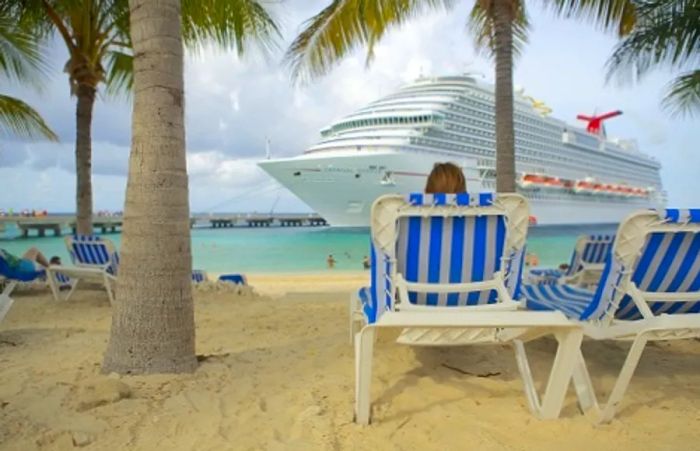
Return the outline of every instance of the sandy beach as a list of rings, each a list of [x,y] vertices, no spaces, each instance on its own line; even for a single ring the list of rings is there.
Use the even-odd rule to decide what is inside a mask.
[[[442,349],[414,349],[394,344],[392,334],[379,335],[372,391],[374,423],[367,428],[353,424],[353,352],[347,341],[347,296],[367,278],[365,273],[337,273],[296,275],[251,275],[256,294],[196,289],[197,350],[201,364],[194,375],[131,377],[100,374],[100,365],[108,337],[111,311],[104,291],[80,290],[70,302],[55,303],[47,290],[17,292],[16,303],[0,327],[0,450],[62,450],[77,447],[92,450],[244,450],[447,449],[514,450],[695,449],[700,438],[700,350],[697,341],[649,344],[617,416],[611,424],[595,427],[579,411],[571,391],[560,420],[542,422],[529,414],[511,349],[497,346]],[[583,344],[595,382],[602,391],[609,389],[625,355],[627,344]],[[556,344],[545,339],[528,346],[536,376],[542,382]]]

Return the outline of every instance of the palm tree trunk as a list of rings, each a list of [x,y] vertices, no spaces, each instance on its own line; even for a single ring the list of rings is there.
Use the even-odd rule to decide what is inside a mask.
[[[134,104],[132,120],[132,144],[126,198],[121,259],[110,339],[103,363],[103,371],[128,374],[188,372],[196,369],[194,318],[191,284],[191,260],[187,172],[185,154],[183,68],[183,51],[180,24],[180,0],[130,0],[131,33],[134,51]]]
[[[512,22],[513,18],[513,10],[511,2],[507,0],[494,0],[494,23],[496,62],[495,106],[496,138],[496,179],[498,192],[515,192],[515,161],[513,107],[513,36]]]
[[[92,206],[91,155],[91,130],[93,110],[96,91],[94,87],[86,84],[79,84],[77,91],[76,124],[76,175],[77,179],[76,192],[77,218],[76,217],[77,234],[92,235]]]

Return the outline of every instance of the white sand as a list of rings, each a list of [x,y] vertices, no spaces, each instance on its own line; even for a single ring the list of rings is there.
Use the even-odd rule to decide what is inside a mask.
[[[93,450],[190,450],[441,449],[515,450],[698,449],[700,437],[700,344],[696,341],[649,345],[616,418],[611,424],[595,427],[579,412],[571,392],[561,420],[544,422],[534,419],[528,411],[510,348],[493,346],[446,349],[414,349],[394,344],[390,335],[381,335],[376,353],[372,395],[374,424],[364,428],[352,423],[353,389],[353,352],[347,341],[347,297],[367,276],[362,274],[337,273],[322,275],[251,276],[250,280],[264,296],[242,296],[219,292],[196,292],[197,352],[204,357],[195,375],[121,377],[100,375],[100,366],[108,335],[110,308],[104,291],[82,290],[68,303],[54,303],[47,291],[16,295],[17,302],[0,327],[0,450],[71,449],[77,444]],[[625,354],[626,345],[586,343],[584,349],[597,385],[608,390]],[[540,381],[556,346],[544,339],[528,348]]]

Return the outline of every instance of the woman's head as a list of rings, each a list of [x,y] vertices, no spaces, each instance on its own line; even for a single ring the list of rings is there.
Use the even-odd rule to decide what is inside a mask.
[[[425,193],[459,193],[466,192],[466,181],[462,170],[455,164],[447,162],[448,163],[436,163],[428,177],[425,189]]]

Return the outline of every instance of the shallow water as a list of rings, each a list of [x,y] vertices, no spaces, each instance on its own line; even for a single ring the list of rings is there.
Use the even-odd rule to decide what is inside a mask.
[[[297,228],[245,228],[223,229],[194,228],[192,233],[193,267],[216,273],[235,272],[267,273],[274,272],[310,272],[326,270],[327,255],[332,253],[337,262],[336,270],[362,270],[362,258],[368,253],[369,229]],[[533,252],[539,257],[541,266],[554,266],[568,261],[577,236],[586,233],[614,233],[615,226],[536,227],[529,230],[528,251]],[[19,238],[17,230],[9,228],[4,234],[0,234],[0,247],[19,255],[31,246],[35,246],[48,256],[58,255],[66,262],[70,261],[62,237],[32,237],[25,239]],[[121,234],[107,234],[106,236],[120,246]]]

